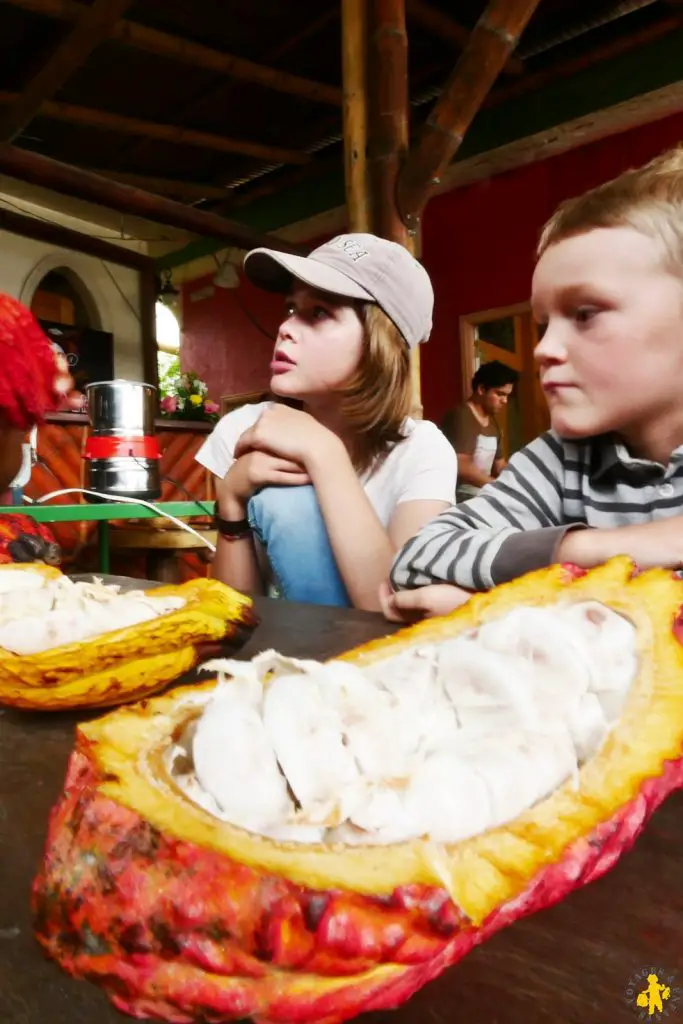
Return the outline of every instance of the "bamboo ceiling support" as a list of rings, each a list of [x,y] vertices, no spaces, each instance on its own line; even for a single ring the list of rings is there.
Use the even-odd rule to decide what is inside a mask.
[[[261,65],[253,62],[132,21],[121,18],[113,25],[111,38],[122,44],[187,64],[196,66],[240,80],[255,83],[264,87],[306,99],[337,106],[341,105],[341,89]],[[76,0],[5,0],[19,7],[62,20],[75,20],[81,16],[84,5]]]
[[[18,136],[40,111],[44,102],[52,98],[87,59],[93,50],[108,37],[113,28],[127,8],[131,6],[132,0],[96,0],[90,7],[82,7],[74,27],[43,66],[31,79],[25,89],[0,119],[0,142],[11,141]]]
[[[375,18],[371,25],[371,51],[369,69],[371,131],[369,147],[369,168],[372,191],[373,230],[380,235],[410,247],[411,237],[398,212],[395,199],[396,186],[400,167],[407,154],[408,144],[408,63],[404,0],[376,0],[371,6]]]
[[[155,139],[181,145],[186,145],[219,152],[235,153],[263,161],[303,165],[310,163],[310,156],[301,152],[262,144],[246,140],[235,139],[167,124],[160,124],[68,103],[49,100],[42,103],[40,114],[49,118],[149,139]],[[16,94],[0,91],[0,104],[16,102]]]
[[[83,168],[94,174],[154,193],[170,196],[191,203],[207,199],[226,200],[230,197],[230,189],[226,187],[220,187],[215,185],[134,173],[117,170],[115,171],[93,167]]]
[[[408,17],[418,23],[425,29],[437,37],[452,43],[460,50],[464,49],[468,42],[471,35],[469,30],[453,19],[451,15],[444,13],[423,0],[407,0],[407,9]],[[518,76],[525,71],[524,62],[517,57],[511,55],[505,62],[502,69],[504,73]]]
[[[240,223],[190,207],[161,196],[152,194],[8,144],[0,144],[0,172],[22,181],[47,188],[63,194],[98,204],[108,209],[173,227],[242,248],[265,246],[291,252],[301,252],[300,248],[268,234],[262,234]]]
[[[405,19],[405,0],[375,0],[371,6],[373,18],[370,23],[369,68],[369,176],[372,192],[372,228],[375,233],[401,244],[413,254],[416,250],[416,232],[408,229],[401,219],[396,203],[396,189],[400,167],[408,151],[409,109],[407,37]],[[419,418],[422,414],[419,347],[412,350],[411,367],[413,390],[412,416]]]
[[[367,0],[342,0],[342,39],[344,162],[346,205],[349,231],[368,232],[371,225],[367,172]]]
[[[439,183],[442,175],[462,142],[464,135],[541,0],[491,0],[475,27],[468,43],[446,85],[422,129],[418,142],[402,170],[398,184],[398,205],[404,222],[410,229],[416,227],[433,186]]]

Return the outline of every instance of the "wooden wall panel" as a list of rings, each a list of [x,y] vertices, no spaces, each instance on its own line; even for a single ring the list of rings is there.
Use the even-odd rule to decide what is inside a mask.
[[[84,463],[82,457],[86,428],[81,424],[46,423],[38,430],[38,463],[34,466],[31,479],[25,489],[25,494],[34,500],[56,490],[84,486]],[[96,531],[96,525],[92,523],[69,522],[49,525],[62,548],[65,567],[70,567],[77,559]],[[78,495],[65,495],[49,501],[51,505],[72,504],[80,499]]]
[[[158,434],[162,455],[160,470],[162,482],[162,501],[178,500],[182,501],[195,500],[202,502],[215,499],[214,476],[197,462],[195,456],[208,434],[208,429],[200,433],[188,429],[161,429]],[[178,577],[182,581],[209,574],[210,564],[203,553],[189,552],[178,552]],[[198,506],[196,522],[207,523],[208,519]]]
[[[196,461],[195,456],[208,434],[185,430],[166,429],[159,431],[158,436],[162,455],[160,469],[162,481],[162,501],[186,501],[196,499],[201,502],[214,499],[213,476]]]
[[[34,468],[31,479],[25,490],[26,495],[34,500],[53,491],[74,487],[85,487],[85,463],[82,457],[89,429],[86,417],[79,416],[71,421],[61,415],[58,422],[48,422],[38,430],[38,462]],[[200,503],[215,498],[212,475],[196,462],[195,456],[210,429],[210,425],[169,424],[159,423],[157,433],[162,454],[160,469],[162,484],[162,501],[190,501],[195,499]],[[95,568],[96,523],[73,523],[49,524],[62,548],[64,569],[90,571]],[[204,556],[189,552],[178,556],[180,578],[186,579],[208,574],[208,565]],[[144,560],[137,551],[125,557],[122,552],[112,553],[112,559],[126,563],[129,574],[144,577]],[[79,495],[70,494],[53,499],[49,504],[73,504],[80,500]],[[208,518],[198,504],[196,521],[206,523]],[[124,573],[123,565],[116,570]]]

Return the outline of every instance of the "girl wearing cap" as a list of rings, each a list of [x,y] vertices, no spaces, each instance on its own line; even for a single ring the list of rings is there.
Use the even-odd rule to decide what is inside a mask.
[[[410,349],[428,338],[432,325],[433,293],[427,272],[402,246],[370,234],[339,235],[304,257],[263,249],[252,250],[245,259],[245,274],[254,284],[285,296],[285,313],[275,341],[270,386],[275,400],[241,407],[222,418],[197,454],[198,461],[217,476],[218,540],[212,574],[242,592],[263,593],[271,582],[283,597],[298,601],[378,610],[380,585],[387,577],[395,552],[425,524],[454,502],[457,460],[448,440],[432,422],[411,420]]]

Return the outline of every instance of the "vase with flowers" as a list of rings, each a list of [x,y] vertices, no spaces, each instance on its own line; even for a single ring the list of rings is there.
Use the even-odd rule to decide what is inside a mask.
[[[160,378],[159,387],[161,397],[160,404],[161,415],[168,418],[209,422],[217,422],[220,406],[209,398],[207,384],[193,372],[181,372],[177,358]]]

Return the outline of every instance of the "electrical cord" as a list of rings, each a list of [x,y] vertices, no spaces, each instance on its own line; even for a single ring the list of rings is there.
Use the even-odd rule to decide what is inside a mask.
[[[169,475],[165,474],[162,479],[171,484],[187,496],[190,501],[197,505],[198,508],[201,509],[204,514],[210,517],[213,517],[213,512],[205,505],[180,482]]]
[[[51,492],[36,500],[33,504],[38,505],[43,504],[53,498],[74,493],[93,496],[101,500],[140,505],[153,511],[156,515],[167,519],[180,528],[192,534],[214,554],[216,550],[215,546],[197,531],[181,520],[159,508],[153,503],[142,499],[125,496],[109,495],[83,488],[67,488]]]
[[[262,334],[272,343],[274,343],[276,338],[276,332],[265,330],[244,304],[241,299],[238,292],[235,292],[235,301],[243,313],[255,328]]]
[[[165,473],[162,480],[170,483],[188,497],[203,513],[212,518],[214,513],[205,505],[186,487],[179,481]],[[196,557],[205,564],[209,564],[210,560],[209,555],[205,552],[200,551],[196,553]]]

